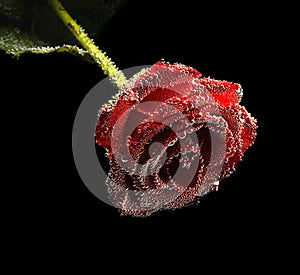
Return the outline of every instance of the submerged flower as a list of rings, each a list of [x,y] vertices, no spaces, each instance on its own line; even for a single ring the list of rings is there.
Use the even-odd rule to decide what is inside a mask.
[[[239,84],[207,78],[202,78],[201,73],[194,69],[180,64],[173,65],[162,62],[158,62],[149,69],[142,72],[133,77],[111,101],[103,106],[99,113],[95,131],[96,143],[106,148],[107,153],[110,163],[110,168],[107,180],[108,191],[110,199],[122,214],[137,215],[137,216],[148,215],[160,209],[174,209],[198,201],[200,197],[218,187],[218,182],[229,175],[241,159],[245,150],[254,142],[256,135],[256,120],[252,118],[243,106],[239,105],[242,95],[242,89]]]

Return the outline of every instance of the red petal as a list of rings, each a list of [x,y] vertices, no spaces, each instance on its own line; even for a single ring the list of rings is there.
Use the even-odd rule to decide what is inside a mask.
[[[240,85],[240,84],[230,82],[226,81],[222,81],[209,78],[201,78],[199,81],[212,95],[214,98],[221,106],[226,107],[233,106],[239,103],[242,97],[243,93],[243,91]]]
[[[220,109],[223,116],[226,120],[228,125],[227,132],[227,152],[224,164],[223,170],[223,174],[222,178],[229,175],[232,171],[233,172],[237,164],[241,159],[246,149],[255,142],[256,134],[256,130],[257,126],[256,124],[256,120],[250,116],[250,115],[243,106],[238,105],[236,108],[222,108]]]

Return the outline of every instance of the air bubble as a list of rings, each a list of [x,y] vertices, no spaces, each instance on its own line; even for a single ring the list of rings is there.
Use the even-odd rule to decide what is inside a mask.
[[[131,136],[127,136],[126,141],[127,146],[130,146],[131,142],[131,138],[132,140]]]
[[[121,158],[122,163],[123,162],[124,163],[128,162],[128,158],[127,160],[123,155]]]
[[[184,139],[186,136],[186,132],[184,132],[182,136],[181,134],[179,137],[180,139]]]

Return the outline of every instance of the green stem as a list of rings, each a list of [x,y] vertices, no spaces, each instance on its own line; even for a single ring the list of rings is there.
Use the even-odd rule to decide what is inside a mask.
[[[49,0],[49,3],[53,8],[67,28],[68,28],[78,41],[87,51],[93,59],[102,69],[106,75],[110,78],[111,82],[116,85],[120,90],[127,81],[124,75],[115,65],[110,58],[105,55],[105,53],[100,50],[94,43],[92,39],[88,37],[83,28],[78,24],[76,22],[70,15],[58,0]]]

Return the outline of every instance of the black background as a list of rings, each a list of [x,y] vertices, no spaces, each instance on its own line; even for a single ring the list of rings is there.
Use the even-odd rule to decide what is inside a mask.
[[[242,162],[238,164],[237,169],[230,177],[222,181],[218,192],[213,192],[206,196],[199,205],[171,211],[162,211],[145,218],[120,217],[117,210],[101,202],[89,192],[79,177],[73,161],[71,142],[72,126],[77,109],[84,97],[104,76],[97,66],[65,54],[43,56],[25,55],[18,60],[1,53],[1,75],[6,87],[3,92],[11,97],[2,104],[10,106],[7,116],[15,118],[6,134],[9,139],[16,139],[17,158],[11,164],[19,169],[12,173],[12,182],[17,194],[12,197],[12,204],[22,201],[16,212],[16,219],[20,226],[42,240],[38,247],[43,248],[44,241],[55,246],[58,251],[76,251],[77,256],[86,253],[92,248],[118,261],[128,257],[130,263],[152,261],[163,261],[167,255],[171,255],[171,264],[184,262],[187,269],[189,260],[196,260],[195,264],[202,265],[200,255],[204,254],[213,260],[224,257],[234,250],[230,263],[243,261],[248,268],[255,268],[261,263],[268,264],[264,253],[276,252],[278,243],[283,241],[279,232],[275,240],[271,232],[278,231],[278,227],[284,223],[282,208],[283,189],[278,181],[280,169],[277,146],[281,134],[274,134],[274,129],[280,122],[275,110],[279,100],[274,94],[281,89],[280,83],[276,82],[280,57],[271,50],[279,39],[285,39],[286,34],[278,28],[277,15],[266,8],[241,1],[236,4],[195,1],[132,1],[110,21],[105,31],[95,42],[105,51],[120,68],[152,64],[163,58],[171,63],[177,62],[194,67],[205,76],[240,83],[245,91],[241,104],[258,120],[258,131],[256,143],[246,151]],[[251,250],[255,251],[250,259],[242,255]]]

